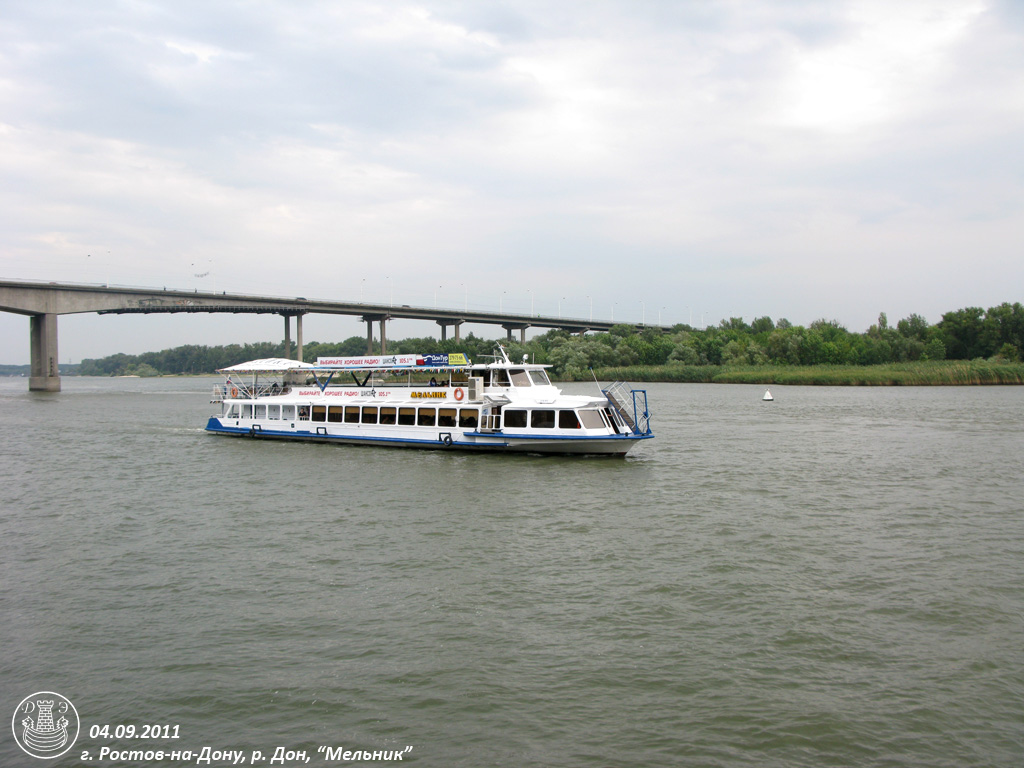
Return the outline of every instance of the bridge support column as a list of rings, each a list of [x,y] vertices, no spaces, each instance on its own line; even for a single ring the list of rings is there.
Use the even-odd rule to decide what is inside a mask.
[[[303,315],[299,313],[296,317],[297,356],[298,362],[303,362],[303,336],[302,323]]]
[[[460,340],[460,330],[461,324],[465,321],[459,320],[454,321],[442,320],[438,320],[437,323],[441,329],[440,337],[441,341],[445,341],[447,337],[447,327],[450,325],[454,327],[454,340],[458,343]]]
[[[386,323],[390,316],[386,314],[381,315],[367,315],[362,318],[367,325],[367,355],[373,355],[374,351],[373,346],[373,322],[379,322],[381,355],[386,354],[387,344],[386,327]]]
[[[520,330],[520,343],[525,344],[526,342],[526,331],[530,326],[526,324],[503,324],[502,327],[507,331],[507,341],[511,343],[513,341],[512,330]]]
[[[52,313],[31,315],[30,322],[31,365],[30,373],[29,390],[58,392],[61,388],[58,364],[57,314]]]
[[[286,314],[283,315],[284,321],[284,359],[291,359],[290,350],[291,346],[290,337],[290,316]]]

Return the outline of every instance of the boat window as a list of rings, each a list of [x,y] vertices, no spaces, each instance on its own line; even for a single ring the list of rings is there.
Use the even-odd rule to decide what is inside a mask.
[[[256,419],[265,419],[267,414],[267,408],[265,404],[256,404],[254,413]]]
[[[473,408],[462,408],[459,413],[459,422],[458,426],[464,428],[477,428],[479,421],[479,409]]]
[[[394,407],[381,407],[379,414],[379,423],[385,425],[392,425],[396,424],[397,409]]]
[[[511,379],[514,386],[519,387],[525,387],[530,386],[531,382],[528,374],[525,370],[517,369],[510,370]]]
[[[281,408],[281,415],[282,419],[287,420],[295,420],[295,405],[282,405]]]
[[[299,420],[310,420],[310,407],[307,405],[303,405],[298,407],[298,416]]]
[[[378,407],[367,406],[362,408],[362,423],[367,424],[378,424]]]
[[[420,408],[418,411],[418,425],[423,426],[434,426],[436,419],[436,408]]]
[[[603,412],[611,428],[615,429],[623,421],[609,408],[604,408]]]
[[[317,422],[324,422],[327,418],[327,406],[321,405],[314,405],[312,408],[312,421]]]
[[[272,420],[280,420],[280,405],[268,405],[268,418]]]
[[[345,406],[345,414],[344,421],[347,423],[359,423],[360,409],[358,406]]]
[[[344,410],[342,406],[329,406],[327,421],[337,423],[342,423],[344,415]]]
[[[525,428],[527,421],[527,411],[519,409],[504,409],[503,416],[504,427],[509,428]]]
[[[558,426],[562,429],[578,429],[582,427],[576,414],[573,410],[561,410],[558,414]]]
[[[456,423],[456,408],[440,408],[438,412],[438,420],[437,425],[443,427],[454,427]]]
[[[494,369],[492,376],[492,385],[496,387],[506,387],[511,386],[508,377],[508,372],[504,369]]]
[[[534,384],[538,386],[550,385],[550,381],[545,370],[530,370],[529,374]]]
[[[239,406],[236,404],[231,406],[227,415],[227,418],[239,418],[240,412]]]
[[[403,407],[399,408],[398,417],[398,425],[415,425],[415,408],[407,407]]]
[[[532,411],[531,424],[532,428],[540,428],[547,429],[554,428],[555,424],[555,410],[536,410]]]
[[[595,409],[580,409],[579,415],[585,428],[590,429],[601,429],[606,427],[600,411]]]

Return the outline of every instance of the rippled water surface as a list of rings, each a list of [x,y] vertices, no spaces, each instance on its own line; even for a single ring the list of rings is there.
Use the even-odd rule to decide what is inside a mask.
[[[1024,388],[773,388],[775,403],[761,403],[761,387],[648,384],[657,438],[640,445],[626,460],[477,455],[251,441],[204,434],[211,379],[64,379],[61,394],[28,394],[25,379],[0,379],[0,611],[0,713],[35,691],[57,691],[75,703],[84,728],[73,751],[49,764],[74,765],[82,751],[141,746],[89,735],[93,724],[179,724],[181,738],[141,744],[154,749],[306,750],[314,764],[330,764],[317,747],[410,751],[402,761],[429,766],[1021,766],[1024,760]],[[0,765],[39,764],[19,751],[8,728],[0,739]]]

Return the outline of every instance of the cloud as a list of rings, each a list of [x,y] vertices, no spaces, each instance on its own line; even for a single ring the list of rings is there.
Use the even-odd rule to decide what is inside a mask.
[[[0,159],[5,276],[191,287],[194,262],[208,264],[221,289],[346,298],[368,283],[395,292],[403,303],[432,304],[437,285],[461,285],[478,309],[508,301],[554,314],[563,299],[596,308],[662,306],[679,321],[700,303],[710,316],[784,314],[797,323],[833,315],[856,329],[873,322],[878,312],[937,314],[964,305],[1016,300],[1005,289],[1020,279],[1021,161],[1017,145],[1024,117],[1024,20],[1014,4],[970,2],[730,2],[464,3],[129,3],[91,7],[65,2],[14,3],[0,23]],[[955,267],[969,258],[969,275]]]

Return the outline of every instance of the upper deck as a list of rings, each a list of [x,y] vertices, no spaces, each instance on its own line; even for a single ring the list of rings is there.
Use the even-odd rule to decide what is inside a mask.
[[[551,382],[545,369],[551,366],[527,362],[513,363],[501,348],[493,362],[473,364],[464,354],[397,355],[350,357],[322,357],[314,364],[278,358],[255,360],[219,370],[230,379],[229,386],[242,396],[259,397],[282,394],[299,386],[306,388],[315,385],[323,394],[330,388],[364,389],[385,387],[392,389],[433,387],[446,388],[469,387],[481,393],[488,390],[506,394],[513,393],[547,399],[558,397],[560,392]]]

